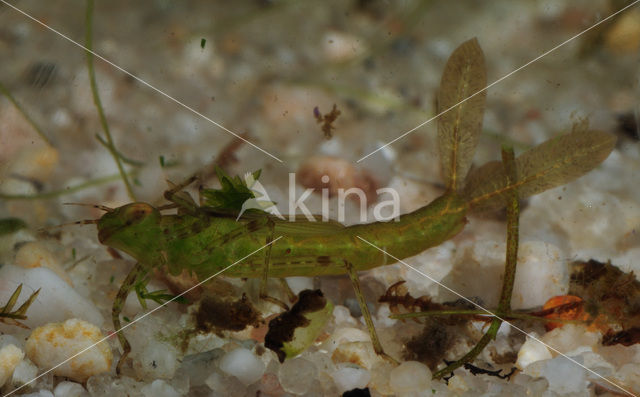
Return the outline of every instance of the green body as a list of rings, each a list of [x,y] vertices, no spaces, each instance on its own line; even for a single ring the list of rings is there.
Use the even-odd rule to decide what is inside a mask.
[[[346,273],[345,261],[350,262],[356,270],[364,270],[392,263],[381,251],[362,241],[359,236],[400,259],[412,256],[451,238],[464,227],[467,203],[455,193],[448,193],[412,213],[402,215],[399,221],[379,222],[346,227],[334,222],[287,221],[276,218],[265,213],[238,220],[232,217],[208,214],[204,208],[198,214],[163,215],[147,203],[134,203],[119,208],[104,215],[98,222],[99,236],[101,243],[126,252],[149,267],[167,266],[174,275],[187,270],[203,279],[225,268],[264,246],[272,238],[282,237],[272,245],[269,263],[269,277],[337,275]],[[227,270],[224,275],[232,277],[260,277],[263,273],[266,256],[258,252]]]

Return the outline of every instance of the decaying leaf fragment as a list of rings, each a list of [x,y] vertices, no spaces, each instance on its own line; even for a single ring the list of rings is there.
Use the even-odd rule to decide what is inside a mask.
[[[280,362],[284,362],[285,358],[292,358],[299,354],[312,344],[318,336],[329,318],[333,312],[333,304],[325,298],[320,290],[305,290],[300,292],[298,300],[290,310],[282,313],[269,322],[269,330],[265,337],[265,346],[277,353]]]
[[[640,342],[640,283],[632,272],[626,273],[610,263],[604,263],[594,260],[573,262],[570,266],[571,270],[569,294],[551,298],[545,305],[545,309],[555,310],[545,315],[546,318],[587,322],[591,328],[600,330],[604,334],[602,344],[607,345],[621,344],[625,346],[629,346]],[[563,324],[549,323],[552,329]]]

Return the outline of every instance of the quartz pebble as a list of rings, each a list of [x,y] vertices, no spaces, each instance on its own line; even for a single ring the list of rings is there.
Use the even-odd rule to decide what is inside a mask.
[[[144,384],[126,376],[122,376],[115,378],[107,374],[100,374],[89,378],[86,383],[87,389],[92,397],[130,396],[142,397],[141,391],[144,386]]]
[[[340,394],[356,388],[365,388],[371,379],[371,375],[369,371],[360,367],[348,364],[338,365],[337,370],[332,375],[332,376]]]
[[[28,357],[41,368],[52,368],[79,352],[103,339],[100,329],[94,325],[78,319],[71,319],[61,323],[52,323],[34,329],[26,343],[26,352]],[[83,382],[93,375],[108,371],[111,369],[112,353],[107,343],[99,343],[88,350],[53,370],[53,375],[65,376],[77,381]]]
[[[562,356],[557,357],[549,360],[539,361],[531,365],[526,369],[525,373],[534,377],[545,377],[549,383],[549,390],[557,393],[563,395],[580,392],[587,389],[588,381],[586,378],[586,370],[579,366],[573,363],[568,363],[566,358]],[[578,363],[583,360],[579,357],[573,357]]]
[[[64,280],[70,285],[72,285],[71,280],[60,264],[51,252],[40,242],[28,242],[21,246],[19,250],[17,251],[15,259],[15,264],[22,267],[27,268],[45,267],[56,273],[60,278]]]
[[[29,269],[11,265],[4,265],[0,270],[0,302],[6,302],[17,286],[22,282],[23,286],[22,292],[18,305],[28,298],[29,294],[41,287],[40,293],[29,309],[27,319],[21,322],[29,327],[34,328],[48,323],[61,322],[70,318],[78,318],[99,326],[103,325],[104,319],[93,303],[80,295],[53,271],[44,267],[40,267]]]
[[[597,332],[589,332],[586,326],[578,324],[566,324],[561,327],[556,328],[544,335],[541,340],[545,343],[564,354],[570,354],[573,352],[585,351],[590,351],[597,346],[601,335]]]
[[[158,379],[143,387],[141,391],[145,397],[180,397],[180,395],[173,387],[163,380]]]
[[[205,384],[212,390],[217,392],[229,397],[240,397],[245,396],[246,392],[246,386],[239,380],[233,376],[228,376],[224,374],[218,372],[214,372],[205,380]]]
[[[389,377],[389,387],[398,395],[402,395],[408,393],[420,391],[430,387],[432,375],[430,369],[424,364],[414,361],[407,361],[392,370]]]
[[[333,333],[323,345],[323,347],[331,353],[341,344],[351,342],[370,342],[370,338],[367,332],[357,328],[346,327],[344,328],[337,328]]]
[[[85,388],[81,384],[67,381],[63,381],[56,386],[54,390],[54,397],[85,397],[89,395]]]
[[[8,344],[0,349],[0,387],[4,385],[6,382],[12,375],[15,369],[24,357],[24,352],[19,348],[12,344]]]
[[[265,372],[265,364],[249,350],[244,348],[238,348],[226,354],[220,361],[220,369],[224,372],[237,378],[246,385],[249,385],[259,380]]]
[[[290,360],[287,360],[280,366],[278,374],[279,381],[283,389],[287,392],[297,395],[301,395],[307,393],[314,379],[316,371],[316,367],[313,362],[301,357],[298,357]]]
[[[322,40],[322,47],[325,57],[332,62],[343,62],[359,56],[366,50],[362,40],[356,36],[347,33],[335,31],[331,31],[326,33]]]
[[[168,379],[172,378],[177,368],[177,352],[173,347],[163,342],[158,341],[155,339],[149,339],[136,356],[133,363],[136,374],[140,379],[152,379],[159,378]]]
[[[340,344],[334,352],[332,356],[333,361],[337,363],[340,362],[349,362],[370,370],[374,364],[382,360],[380,356],[375,353],[371,342],[349,342]]]
[[[542,360],[550,359],[552,356],[550,351],[544,344],[537,340],[528,337],[524,344],[520,349],[517,356],[516,367],[521,370],[523,370],[533,363]]]
[[[529,241],[521,244],[518,253],[518,266],[515,278],[511,303],[512,308],[516,310],[535,308],[543,305],[549,297],[567,294],[569,286],[569,278],[568,269],[562,251],[554,245],[539,241]]]
[[[38,390],[40,391],[24,394],[23,393],[22,397],[54,397],[54,394],[51,392],[47,390]]]
[[[20,386],[25,384],[33,380],[37,376],[38,372],[38,367],[31,362],[27,357],[18,364],[13,372],[11,383],[15,386]]]

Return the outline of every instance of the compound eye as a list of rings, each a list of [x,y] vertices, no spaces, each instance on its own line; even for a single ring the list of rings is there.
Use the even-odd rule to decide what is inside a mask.
[[[144,219],[148,215],[154,212],[154,207],[146,203],[133,203],[128,206],[124,214],[127,221],[126,223],[130,225],[131,224],[137,223]]]

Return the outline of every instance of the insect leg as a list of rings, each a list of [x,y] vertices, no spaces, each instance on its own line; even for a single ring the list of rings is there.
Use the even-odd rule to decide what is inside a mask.
[[[285,278],[279,278],[282,287],[285,291],[290,302],[294,302],[297,300],[297,296],[289,286]]]
[[[374,350],[377,354],[394,363],[399,364],[395,359],[385,353],[380,342],[372,320],[371,315],[362,292],[357,272],[354,268],[352,264],[345,260],[345,266],[350,278],[360,307],[371,338]]]
[[[114,301],[112,308],[112,318],[113,326],[123,350],[123,352],[116,366],[116,373],[120,375],[121,367],[131,350],[131,347],[129,343],[121,330],[120,315],[125,302],[128,295],[135,286],[137,279],[146,273],[147,269],[141,262],[138,262],[126,277],[121,286]]]
[[[277,305],[281,307],[286,311],[290,310],[289,309],[288,305],[280,300],[276,298],[272,297],[267,294],[267,284],[269,272],[272,243],[275,231],[275,223],[271,218],[267,217],[267,226],[270,230],[270,234],[267,236],[266,243],[268,245],[266,249],[264,265],[263,266],[263,273],[261,279],[259,295],[261,299],[265,300],[269,302]]]
[[[172,185],[172,187],[164,192],[164,198],[177,206],[179,213],[183,213],[196,214],[199,207],[188,192],[182,190],[199,178],[195,175],[177,185]]]

